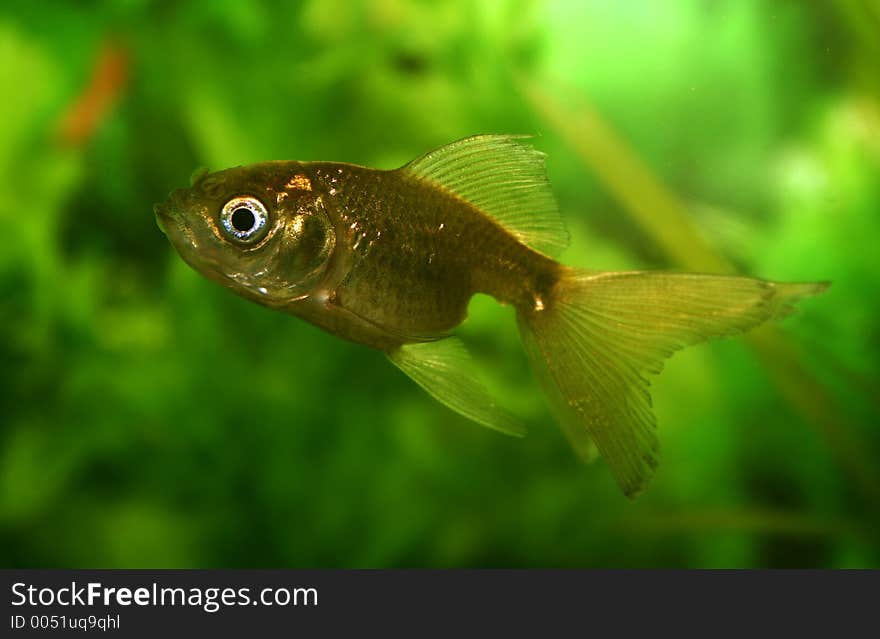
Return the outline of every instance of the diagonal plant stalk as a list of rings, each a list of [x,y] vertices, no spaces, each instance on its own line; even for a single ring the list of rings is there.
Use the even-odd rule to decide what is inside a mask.
[[[842,24],[848,29],[851,40],[851,45],[859,52],[858,59],[861,64],[856,64],[862,80],[876,92],[880,87],[880,80],[876,71],[876,65],[880,58],[880,5],[874,0],[838,0],[833,4]]]
[[[700,234],[686,205],[656,177],[629,146],[581,96],[575,109],[562,104],[536,83],[521,77],[517,80],[520,89],[539,116],[574,148],[578,157],[620,203],[622,207],[673,263],[691,271],[717,273],[734,273],[735,269],[732,263],[712,249]],[[827,442],[843,469],[859,487],[865,497],[875,503],[880,501],[880,477],[865,453],[867,449],[835,400],[814,376],[800,364],[797,348],[783,332],[771,326],[765,326],[744,336],[759,356],[781,394]]]

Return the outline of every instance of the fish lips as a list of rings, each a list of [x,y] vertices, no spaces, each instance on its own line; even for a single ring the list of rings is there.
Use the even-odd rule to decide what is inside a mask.
[[[168,198],[163,202],[155,204],[153,208],[159,228],[165,235],[170,237],[169,232],[178,221],[178,217],[176,214],[180,207],[182,198],[182,189],[177,189],[169,194]]]
[[[167,236],[169,235],[168,225],[171,221],[171,216],[166,202],[155,204],[153,208],[157,224],[160,230]]]

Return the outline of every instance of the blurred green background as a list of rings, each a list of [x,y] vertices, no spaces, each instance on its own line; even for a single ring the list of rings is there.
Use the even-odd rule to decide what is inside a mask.
[[[0,221],[4,230],[0,274],[0,555],[6,567],[785,566],[880,566],[880,347],[880,7],[870,0],[760,2],[756,0],[406,2],[401,0],[281,2],[39,2],[6,0],[0,11]],[[776,328],[687,350],[673,357],[652,386],[664,450],[660,470],[646,494],[633,503],[622,497],[604,464],[579,465],[551,419],[528,370],[510,310],[477,298],[462,332],[505,402],[527,418],[531,434],[524,440],[506,438],[461,419],[427,397],[379,354],[238,298],[187,268],[157,228],[151,207],[202,165],[216,169],[268,159],[327,159],[391,168],[435,146],[478,132],[535,132],[574,242],[562,260],[579,266],[739,272],[779,280],[832,279],[833,287]]]

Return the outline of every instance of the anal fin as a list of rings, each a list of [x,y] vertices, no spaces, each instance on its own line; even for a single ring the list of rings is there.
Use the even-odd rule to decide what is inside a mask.
[[[512,436],[523,436],[527,430],[512,414],[500,407],[477,377],[473,360],[461,341],[453,336],[436,341],[407,344],[387,353],[390,360],[430,395],[454,411],[486,427]]]

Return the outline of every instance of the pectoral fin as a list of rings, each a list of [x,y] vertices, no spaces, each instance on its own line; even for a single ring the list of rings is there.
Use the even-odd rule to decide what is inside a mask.
[[[514,416],[499,406],[477,377],[473,360],[461,341],[453,336],[438,341],[407,344],[387,353],[391,361],[433,397],[456,412],[482,425],[509,435],[520,436],[525,435],[525,428]]]

